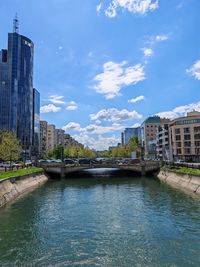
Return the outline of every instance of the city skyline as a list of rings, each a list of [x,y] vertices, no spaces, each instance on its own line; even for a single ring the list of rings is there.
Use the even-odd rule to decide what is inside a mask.
[[[1,38],[0,43],[1,48],[6,47],[7,32],[12,32],[12,19],[17,10],[20,22],[20,28],[19,33],[30,38],[35,43],[34,68],[34,84],[41,94],[41,119],[54,124],[59,128],[63,128],[80,142],[91,147],[102,149],[120,143],[120,133],[126,127],[141,124],[144,119],[150,115],[159,114],[163,117],[174,118],[194,109],[200,111],[199,87],[200,81],[200,40],[195,27],[199,22],[198,11],[200,4],[197,0],[187,1],[173,1],[167,4],[162,1],[91,1],[85,1],[84,6],[79,8],[80,1],[48,1],[48,6],[46,1],[29,3],[29,8],[24,0],[16,0],[0,4],[1,10],[0,22],[3,26],[0,31]]]

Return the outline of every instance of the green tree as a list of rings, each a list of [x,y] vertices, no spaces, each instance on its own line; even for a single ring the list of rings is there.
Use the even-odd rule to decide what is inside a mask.
[[[18,139],[17,139],[15,134],[11,132],[0,132],[0,157],[2,160],[9,161],[14,161],[19,159],[21,154],[22,148]]]

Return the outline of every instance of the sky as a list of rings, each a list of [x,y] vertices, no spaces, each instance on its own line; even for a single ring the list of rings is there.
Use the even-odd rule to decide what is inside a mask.
[[[149,115],[157,114],[171,119],[185,115],[189,111],[195,110],[200,111],[200,36],[199,32],[200,22],[200,0],[33,0],[0,0],[0,48],[7,48],[7,33],[12,31],[12,21],[17,11],[19,22],[19,33],[28,37],[34,42],[34,87],[41,93],[41,119],[62,128],[80,142],[91,148],[102,150],[115,145],[120,141],[120,133],[127,127],[135,127],[142,123]]]

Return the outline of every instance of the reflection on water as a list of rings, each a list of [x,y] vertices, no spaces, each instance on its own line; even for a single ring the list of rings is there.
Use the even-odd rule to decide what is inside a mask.
[[[111,178],[95,176],[91,179],[76,179],[57,181],[50,181],[45,185],[19,199],[14,203],[0,210],[0,266],[38,266],[126,266],[200,266],[200,199],[192,197],[162,184],[152,178],[111,177]],[[92,170],[93,173],[99,170]]]

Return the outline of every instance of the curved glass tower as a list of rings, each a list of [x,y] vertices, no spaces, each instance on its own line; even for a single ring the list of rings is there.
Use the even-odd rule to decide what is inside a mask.
[[[15,132],[19,140],[21,141],[24,152],[28,155],[31,155],[31,150],[33,139],[33,63],[34,45],[32,41],[28,38],[17,33],[18,32],[8,33],[8,50],[2,50],[0,54],[0,130],[4,130],[11,131]]]

